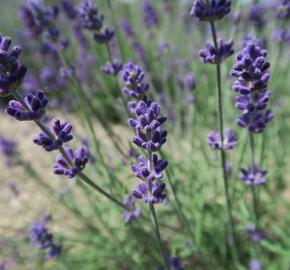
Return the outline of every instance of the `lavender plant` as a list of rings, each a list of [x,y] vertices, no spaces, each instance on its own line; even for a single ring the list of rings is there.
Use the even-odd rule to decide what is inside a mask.
[[[288,38],[289,18],[288,1],[231,1],[227,0],[97,1],[90,0],[58,1],[21,0],[18,8],[13,1],[4,1],[0,18],[3,34],[0,39],[0,110],[7,113],[0,116],[0,214],[0,268],[11,269],[237,269],[288,269],[290,252],[288,207],[289,135],[289,42]],[[53,213],[53,236],[45,221],[39,221],[39,213]],[[233,64],[234,44],[242,44],[242,49]],[[230,77],[227,71],[234,64],[231,73],[236,79],[230,92]],[[7,36],[11,36],[18,46],[14,46]],[[275,121],[267,128],[273,117],[275,111]],[[218,169],[224,175],[221,181]],[[271,98],[271,111],[267,106]],[[232,109],[233,99],[237,110]],[[49,159],[55,155],[56,161]],[[237,126],[232,125],[236,118]]]

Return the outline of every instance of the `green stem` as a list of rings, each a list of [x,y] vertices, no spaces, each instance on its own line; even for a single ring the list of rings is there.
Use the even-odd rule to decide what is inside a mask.
[[[164,261],[164,265],[166,266],[166,270],[170,270],[170,264],[169,266],[168,256],[167,256],[162,243],[161,236],[160,232],[159,225],[157,217],[155,210],[154,203],[150,202],[152,203],[149,203],[149,208],[153,225],[155,229],[155,232],[159,248],[161,255],[162,256]],[[152,152],[149,151],[148,158],[149,156],[149,168],[150,172],[153,168],[152,161]],[[147,182],[149,183],[149,191],[152,196],[152,184],[151,182]]]
[[[229,228],[229,234],[231,239],[232,245],[230,248],[231,253],[236,266],[237,268],[239,262],[234,231],[234,221],[232,211],[232,207],[229,192],[229,188],[228,175],[226,171],[226,154],[223,146],[224,138],[224,134],[223,111],[222,89],[221,72],[221,67],[219,63],[216,66],[217,89],[218,109],[218,113],[219,133],[221,140],[221,145],[220,154],[224,185],[226,204],[228,220]],[[211,30],[215,49],[218,49],[218,45],[216,32],[214,22],[210,21]]]
[[[251,189],[253,204],[254,218],[256,227],[257,229],[259,217],[258,206],[258,200],[255,187],[254,185],[251,185]],[[250,143],[251,161],[251,165],[252,173],[254,173],[255,169],[255,146],[254,137],[252,132],[249,133],[250,139]]]

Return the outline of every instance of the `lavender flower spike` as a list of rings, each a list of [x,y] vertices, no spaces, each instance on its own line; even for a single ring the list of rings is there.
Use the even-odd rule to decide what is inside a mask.
[[[25,95],[24,101],[27,108],[26,108],[18,101],[14,100],[10,101],[8,106],[6,110],[6,113],[11,116],[20,121],[26,121],[37,120],[41,118],[45,113],[45,109],[47,105],[48,101],[48,100],[45,94],[40,90],[34,94],[30,94],[26,96]]]
[[[82,147],[74,153],[72,149],[71,148],[67,148],[65,149],[67,157],[71,160],[72,164],[69,164],[65,157],[62,155],[57,158],[56,163],[54,167],[54,173],[60,175],[64,175],[68,177],[68,178],[72,178],[74,177],[84,169],[89,160],[88,158],[86,149]]]
[[[267,51],[260,48],[259,46],[252,42],[248,42],[241,52],[237,55],[237,63],[232,67],[231,75],[237,78],[233,86],[234,91],[239,94],[236,98],[235,107],[243,112],[243,115],[237,119],[237,123],[240,127],[245,128],[250,132],[258,133],[263,132],[269,122],[272,120],[273,116],[272,112],[266,108],[269,99],[271,94],[267,88],[270,77],[269,69],[270,65],[266,58],[267,54]]]
[[[190,14],[196,17],[201,21],[210,21],[219,20],[221,19],[231,11],[231,1],[229,0],[196,0],[194,3],[192,8]]]
[[[143,20],[144,24],[147,28],[151,28],[159,24],[159,19],[157,15],[157,13],[151,1],[149,0],[145,0],[145,1],[143,5]]]

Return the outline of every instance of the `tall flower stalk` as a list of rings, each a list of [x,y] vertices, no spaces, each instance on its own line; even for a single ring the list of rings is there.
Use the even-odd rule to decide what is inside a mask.
[[[216,67],[217,95],[218,126],[218,132],[211,132],[208,137],[208,142],[213,149],[219,150],[221,162],[221,166],[223,177],[227,213],[229,230],[230,244],[230,249],[234,261],[237,267],[238,261],[238,256],[234,231],[234,222],[229,191],[229,181],[226,167],[227,165],[226,149],[231,149],[235,146],[237,139],[233,134],[231,130],[224,132],[223,100],[221,70],[221,62],[225,59],[233,54],[233,41],[224,42],[222,39],[218,40],[215,27],[215,21],[221,19],[231,11],[231,1],[225,0],[220,0],[216,1],[212,0],[196,0],[191,10],[191,15],[195,16],[201,21],[208,21],[210,25],[213,43],[214,44],[207,43],[204,49],[200,53],[201,61],[208,64],[214,64]],[[229,140],[233,140],[233,144],[229,145]]]
[[[149,89],[149,85],[143,81],[145,75],[139,66],[135,65],[131,62],[127,62],[124,66],[121,76],[121,78],[125,85],[123,89],[123,93],[135,100],[128,103],[128,109],[136,116],[133,118],[129,118],[128,123],[136,132],[132,142],[146,152],[146,155],[139,155],[137,164],[133,164],[131,168],[136,177],[140,178],[141,182],[133,191],[132,194],[135,198],[142,200],[149,205],[149,209],[155,230],[156,237],[162,258],[163,258],[166,269],[170,270],[170,266],[169,259],[162,242],[159,224],[155,209],[155,204],[162,203],[167,196],[165,189],[166,185],[161,181],[163,177],[163,171],[169,163],[165,160],[159,159],[155,152],[159,151],[163,144],[166,142],[167,132],[163,127],[163,123],[167,120],[167,116],[160,115],[161,107],[155,102],[148,99],[147,92]]]
[[[270,77],[270,72],[268,71],[270,64],[267,60],[267,51],[259,47],[256,42],[249,41],[237,56],[237,63],[232,67],[231,75],[237,78],[233,86],[233,90],[238,93],[236,98],[235,107],[244,113],[236,121],[240,127],[244,128],[248,131],[249,137],[250,157],[251,163],[248,168],[242,168],[241,171],[240,177],[246,184],[251,186],[253,202],[254,221],[257,229],[259,220],[259,211],[258,200],[256,192],[256,185],[265,185],[266,170],[259,168],[255,158],[255,143],[254,134],[263,133],[269,123],[273,117],[271,110],[266,109],[271,93],[268,89],[268,84]]]

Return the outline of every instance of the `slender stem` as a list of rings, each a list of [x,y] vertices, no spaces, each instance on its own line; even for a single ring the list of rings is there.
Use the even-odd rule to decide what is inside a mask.
[[[161,237],[158,220],[156,215],[155,208],[153,203],[150,203],[149,206],[150,211],[153,224],[154,225],[155,231],[156,236],[160,251],[161,255],[162,256],[167,270],[170,270],[170,267],[167,256],[164,249],[163,248]]]
[[[129,210],[127,208],[122,202],[115,198],[104,190],[97,185],[87,176],[83,173],[82,172],[77,175],[84,181],[84,182],[96,190],[101,194],[113,202],[117,205],[125,210]]]
[[[256,228],[258,225],[259,214],[258,209],[258,200],[256,192],[255,186],[252,185],[251,188],[252,197],[253,203],[254,217]],[[250,143],[251,161],[251,165],[252,173],[254,173],[255,169],[255,147],[254,136],[252,132],[249,133],[250,141],[249,139]]]
[[[155,229],[155,232],[159,248],[162,258],[163,256],[164,263],[166,267],[166,270],[170,270],[170,264],[169,266],[168,256],[167,256],[162,243],[161,236],[160,232],[159,225],[157,217],[155,210],[154,203],[150,202],[152,203],[149,203],[149,208],[153,225]],[[152,152],[149,151],[149,170],[151,171],[153,166],[152,165]],[[149,182],[149,191],[151,194],[152,190],[152,183]]]
[[[229,188],[228,175],[226,171],[226,154],[223,146],[224,140],[224,134],[223,111],[222,89],[221,74],[221,67],[219,63],[216,66],[217,89],[218,109],[218,113],[219,133],[221,140],[221,146],[220,153],[222,170],[223,176],[225,195],[227,212],[229,228],[229,234],[231,239],[232,245],[230,249],[234,261],[237,266],[238,264],[238,256],[235,237],[234,230],[234,223],[232,211],[232,207],[229,192]],[[218,48],[217,37],[214,22],[210,20],[210,23],[212,34],[214,45],[216,49]]]

